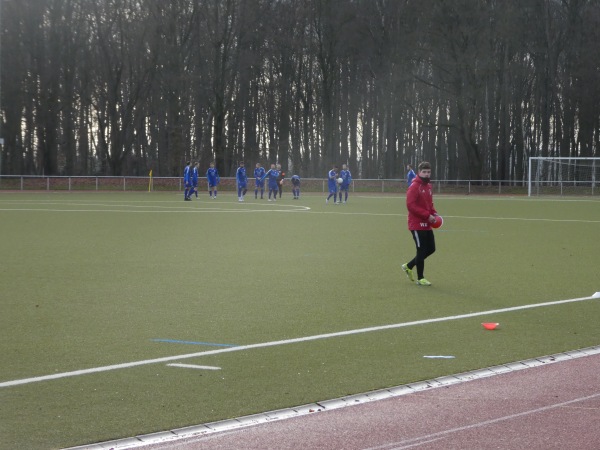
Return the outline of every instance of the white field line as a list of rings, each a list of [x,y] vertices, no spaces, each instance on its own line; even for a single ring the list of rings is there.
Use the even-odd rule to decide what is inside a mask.
[[[474,220],[491,220],[514,221],[546,222],[569,223],[600,223],[600,220],[565,219],[556,219],[534,218],[510,217],[475,216],[459,216],[445,215],[444,213],[443,218],[450,218]],[[311,210],[310,214],[322,214],[345,215],[381,216],[387,216],[406,217],[407,213],[377,213],[355,212],[331,211],[319,211]]]
[[[208,201],[197,201],[203,205],[191,209],[181,206],[149,205],[136,205],[115,203],[107,204],[103,203],[51,202],[42,202],[46,205],[97,206],[103,208],[109,207],[132,208],[130,209],[75,209],[33,208],[4,208],[0,207],[0,211],[11,212],[69,212],[73,213],[82,212],[139,213],[157,213],[161,214],[168,213],[243,213],[282,212],[288,213],[293,212],[308,212],[315,214],[349,215],[360,216],[375,216],[406,217],[406,213],[379,213],[357,212],[347,212],[331,209],[324,211],[317,211],[307,206],[276,204],[269,205],[269,209],[237,209],[221,208]],[[476,220],[492,220],[515,221],[570,223],[600,223],[600,220],[568,219],[556,219],[509,217],[477,216],[460,216],[444,215],[444,217],[450,218]],[[262,202],[256,202],[247,201],[245,205],[260,205],[264,206]],[[231,205],[237,205],[240,203],[224,202],[219,203]],[[280,207],[286,209],[270,209]],[[33,200],[28,203],[35,203]]]
[[[357,329],[316,335],[297,338],[252,344],[173,356],[124,363],[72,371],[10,381],[0,382],[0,388],[10,387],[20,385],[97,373],[130,368],[146,365],[162,363],[205,356],[262,348],[299,343],[379,331],[462,319],[494,314],[566,304],[591,300],[598,297],[591,296],[587,297],[532,304],[484,311],[466,314],[429,319]]]
[[[220,202],[196,200],[194,205],[173,205],[173,202],[169,202],[169,205],[159,204],[155,204],[161,202],[145,202],[145,204],[132,204],[116,202],[106,203],[82,202],[49,202],[33,201],[19,202],[15,201],[5,202],[0,202],[0,204],[4,203],[20,205],[24,203],[31,205],[39,204],[44,206],[39,208],[25,207],[14,207],[10,208],[6,207],[0,207],[0,211],[49,212],[111,212],[152,213],[185,212],[185,213],[204,212],[267,212],[280,211],[284,212],[297,211],[307,211],[311,209],[309,206],[282,204],[267,204],[260,202],[245,201],[243,205],[253,206],[258,205],[268,209],[254,210],[244,209],[246,210],[239,209],[240,202]],[[79,207],[86,207],[113,208],[111,209],[79,209]],[[52,208],[49,206],[70,206],[70,209],[60,209]],[[227,205],[232,207],[230,208],[220,207],[217,205]],[[284,209],[274,209],[279,207]],[[113,209],[115,208],[125,208],[123,209]]]
[[[171,363],[173,364],[166,364],[171,367],[186,368],[194,369],[209,370],[221,370],[221,368],[220,367],[212,366],[205,366],[189,364]]]
[[[244,213],[248,214],[253,213],[267,212],[282,213],[296,213],[310,210],[309,206],[304,209],[280,210],[263,209],[247,210],[219,209],[217,208],[207,209],[173,210],[158,210],[154,211],[150,210],[138,210],[134,211],[130,210],[100,209],[96,210],[92,209],[87,210],[83,209],[73,209],[69,210],[65,209],[23,209],[25,208],[14,209],[0,208],[0,211],[9,212],[49,212],[72,213],[116,213],[139,214],[153,214],[176,213],[194,214],[205,213]]]

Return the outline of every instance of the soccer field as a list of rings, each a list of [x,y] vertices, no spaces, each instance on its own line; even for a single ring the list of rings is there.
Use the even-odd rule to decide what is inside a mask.
[[[179,193],[0,193],[0,285],[0,448],[60,448],[165,430],[307,403],[599,344],[600,298],[534,307],[530,305],[589,297],[600,290],[600,201],[592,199],[454,196],[435,196],[436,209],[444,218],[444,227],[435,232],[437,252],[426,261],[426,276],[434,285],[423,288],[410,283],[399,267],[414,256],[414,244],[406,226],[404,196],[351,195],[348,205],[325,204],[325,196],[310,194],[293,201],[290,194],[273,204],[248,196],[243,204],[227,192],[212,201],[206,193],[187,203]],[[485,331],[480,322],[500,322],[499,330]],[[428,359],[425,355],[452,355],[447,359]]]

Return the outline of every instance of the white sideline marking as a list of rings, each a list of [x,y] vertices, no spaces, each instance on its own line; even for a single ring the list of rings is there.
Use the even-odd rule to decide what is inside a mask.
[[[198,200],[199,205],[194,208],[188,208],[182,205],[172,205],[171,201],[169,206],[161,205],[157,206],[150,204],[140,205],[122,204],[117,202],[118,207],[132,209],[75,209],[33,208],[8,208],[0,207],[0,211],[9,212],[34,212],[85,213],[128,213],[141,214],[148,213],[153,214],[176,213],[254,213],[273,212],[288,213],[309,211],[313,214],[324,214],[358,216],[368,216],[379,217],[383,216],[394,217],[406,217],[406,213],[388,213],[348,212],[337,210],[317,211],[307,206],[283,204],[284,203],[265,205],[261,202],[246,201],[246,205],[260,205],[269,209],[240,209],[234,206],[239,202],[218,202],[229,206],[234,205],[233,209],[216,207],[214,202]],[[455,216],[447,215],[446,218],[514,221],[568,223],[600,223],[600,220],[574,219],[555,219],[511,217],[475,216]],[[71,202],[52,202],[24,201],[30,204],[88,206],[109,207],[114,208],[116,204]],[[3,203],[23,203],[23,201],[8,201]],[[286,209],[271,209],[276,207],[281,207]],[[147,202],[151,204],[160,202]]]
[[[400,328],[475,317],[486,315],[509,312],[585,301],[595,299],[594,295],[587,297],[540,303],[498,309],[458,315],[393,324],[336,332],[283,340],[266,342],[207,351],[131,362],[54,374],[10,381],[0,382],[0,388],[15,386],[50,380],[123,369],[152,364],[163,363],[178,360],[225,353],[290,344],[306,342],[350,335]]]
[[[173,363],[172,364],[168,364],[166,365],[171,367],[188,368],[195,369],[212,370],[221,370],[221,368],[220,367],[210,366],[205,366],[189,364]]]

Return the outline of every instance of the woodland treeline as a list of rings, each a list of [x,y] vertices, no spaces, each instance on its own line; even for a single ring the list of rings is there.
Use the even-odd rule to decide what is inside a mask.
[[[322,177],[332,163],[348,163],[355,178],[403,178],[406,164],[429,159],[434,165],[434,177],[441,179],[521,181],[526,175],[528,156],[600,156],[600,0],[1,0],[1,106],[1,174],[88,175],[147,175],[151,168],[155,176],[179,176],[186,160],[200,160],[201,172],[214,159],[222,175],[233,175],[239,159],[251,166],[279,161],[285,169],[307,177]]]

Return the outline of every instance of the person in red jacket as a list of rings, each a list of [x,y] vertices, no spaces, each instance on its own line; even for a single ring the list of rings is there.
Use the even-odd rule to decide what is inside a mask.
[[[429,162],[421,162],[418,167],[417,176],[412,182],[406,194],[406,204],[408,212],[408,227],[416,245],[416,256],[409,262],[402,265],[402,269],[410,280],[421,286],[430,286],[431,284],[424,276],[425,259],[436,251],[434,234],[431,225],[435,222],[437,213],[434,207],[432,187],[430,183],[431,171],[431,166]],[[413,270],[416,266],[417,275],[416,280]]]

